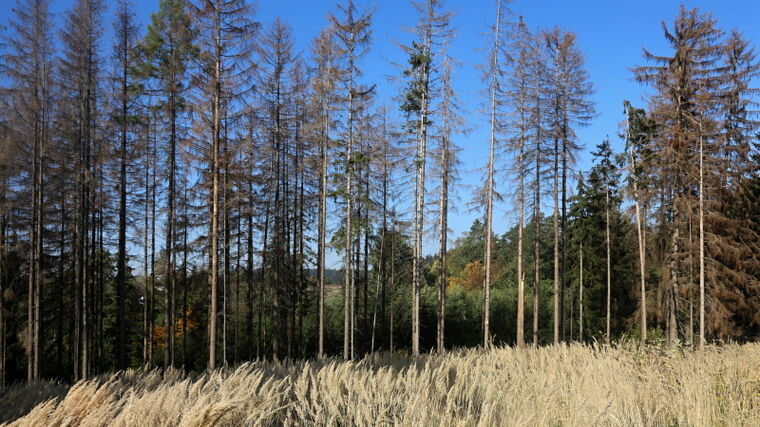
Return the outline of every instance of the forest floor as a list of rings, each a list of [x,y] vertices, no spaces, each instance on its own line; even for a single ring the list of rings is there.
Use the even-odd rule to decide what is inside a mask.
[[[523,349],[506,348],[461,350],[415,358],[397,355],[377,355],[353,363],[332,359],[279,363],[255,362],[206,374],[187,374],[174,370],[166,372],[133,370],[98,377],[69,386],[47,382],[14,386],[0,394],[0,421],[21,426],[64,425],[154,426],[257,425],[407,425],[411,426],[488,425],[567,425],[644,426],[659,425],[720,426],[760,426],[760,343],[706,348],[700,351],[635,345],[599,346],[565,345]]]

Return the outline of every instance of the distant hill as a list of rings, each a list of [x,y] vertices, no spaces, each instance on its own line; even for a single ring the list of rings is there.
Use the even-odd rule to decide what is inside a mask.
[[[341,284],[343,279],[343,271],[335,269],[325,269],[325,278],[327,283],[337,285]],[[316,278],[317,274],[317,269],[307,269],[308,276],[312,278]]]

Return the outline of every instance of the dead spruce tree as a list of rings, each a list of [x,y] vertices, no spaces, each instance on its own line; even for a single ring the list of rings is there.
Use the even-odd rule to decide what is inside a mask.
[[[483,315],[482,319],[483,335],[483,346],[487,347],[491,345],[490,322],[490,300],[492,251],[494,198],[497,197],[495,190],[494,178],[496,166],[497,145],[501,145],[498,136],[502,131],[501,115],[500,110],[503,103],[503,90],[501,81],[504,71],[503,43],[506,9],[502,0],[497,0],[496,16],[495,23],[492,29],[493,35],[492,43],[487,66],[485,69],[488,86],[489,105],[488,109],[489,119],[489,152],[484,193],[485,201],[485,243],[484,254]]]
[[[31,165],[24,167],[31,201],[25,206],[31,206],[29,218],[27,320],[26,334],[27,380],[39,379],[42,345],[40,340],[41,306],[40,296],[44,280],[43,259],[44,254],[43,229],[44,176],[46,165],[46,151],[51,139],[51,104],[54,47],[52,37],[52,19],[49,9],[49,2],[41,0],[19,0],[14,9],[15,16],[9,24],[15,32],[15,37],[4,36],[3,40],[7,45],[6,53],[2,57],[5,74],[9,79],[10,86],[7,92],[7,119],[12,128],[7,135],[11,141],[23,147],[26,159],[31,159]],[[2,357],[4,362],[5,348],[4,344]],[[0,370],[5,373],[5,365]]]
[[[718,41],[722,34],[712,16],[682,7],[672,30],[663,25],[665,36],[674,51],[672,56],[659,56],[644,50],[644,57],[656,65],[634,68],[634,75],[639,82],[652,85],[658,92],[651,99],[653,119],[660,125],[657,138],[658,160],[656,167],[659,177],[661,218],[666,222],[661,225],[661,239],[669,242],[668,258],[667,275],[663,275],[663,286],[666,291],[667,327],[668,344],[673,345],[678,338],[679,301],[684,287],[689,288],[686,260],[690,258],[691,244],[688,233],[691,212],[697,204],[691,187],[698,186],[699,162],[699,140],[705,136],[705,130],[714,126],[714,121],[707,113],[712,109],[716,99],[716,94],[723,80],[719,66],[722,50]]]
[[[186,100],[185,96],[188,88],[188,63],[197,54],[188,6],[186,0],[162,0],[157,11],[153,16],[145,37],[140,45],[144,60],[142,65],[144,74],[149,80],[151,93],[158,97],[157,105],[168,128],[166,154],[167,164],[167,196],[165,238],[166,267],[164,281],[164,321],[167,340],[164,350],[164,367],[171,367],[174,363],[175,314],[174,309],[175,284],[174,269],[175,224],[176,178],[180,132],[185,113]]]
[[[530,118],[531,114],[530,105],[530,99],[534,76],[532,72],[536,65],[533,50],[535,39],[521,18],[510,34],[511,41],[509,45],[509,51],[513,59],[513,64],[507,75],[505,90],[505,100],[510,110],[508,148],[512,156],[511,173],[517,177],[517,187],[516,200],[518,221],[517,260],[517,280],[518,284],[516,316],[516,343],[518,347],[523,347],[525,343],[525,284],[524,261],[524,240],[527,176],[531,163],[529,157],[529,140],[531,136]]]
[[[352,0],[348,0],[343,4],[338,6],[343,15],[342,21],[333,15],[328,16],[334,28],[338,49],[340,73],[342,77],[340,82],[342,111],[345,115],[342,132],[345,149],[343,154],[344,172],[344,180],[343,197],[345,201],[344,246],[344,281],[343,285],[344,311],[343,357],[347,360],[353,356],[352,328],[352,306],[354,299],[354,277],[352,265],[352,252],[351,247],[353,243],[352,231],[353,201],[355,191],[353,187],[354,176],[354,154],[357,114],[357,98],[369,96],[373,89],[359,84],[356,80],[362,75],[358,62],[366,52],[371,39],[371,28],[372,12],[359,13]]]
[[[556,29],[544,34],[549,62],[549,90],[551,94],[551,106],[549,111],[551,136],[554,144],[553,150],[554,246],[554,344],[558,343],[564,334],[563,324],[564,314],[564,299],[566,254],[567,178],[568,170],[581,146],[575,140],[574,127],[587,125],[594,114],[594,106],[590,98],[593,93],[593,88],[584,66],[584,58],[577,44],[575,34]],[[560,216],[560,191],[561,193],[561,219]]]
[[[241,97],[251,94],[250,76],[253,67],[251,57],[255,46],[254,41],[257,24],[252,22],[252,7],[244,0],[203,0],[197,5],[190,4],[197,30],[198,58],[201,70],[194,75],[194,84],[198,89],[200,96],[196,113],[197,128],[201,129],[202,140],[211,141],[205,156],[210,167],[210,223],[209,227],[210,261],[209,267],[211,302],[209,312],[209,352],[208,369],[213,370],[216,366],[216,350],[217,344],[216,331],[218,280],[218,263],[219,207],[221,183],[220,171],[227,173],[232,154],[224,155],[222,148],[227,146],[223,126],[230,120],[239,116],[242,106]]]
[[[81,0],[66,15],[67,24],[61,36],[64,42],[63,57],[60,68],[62,94],[73,107],[62,112],[65,122],[79,124],[64,130],[69,147],[75,151],[77,198],[76,204],[75,269],[75,318],[74,357],[75,378],[85,378],[90,375],[93,358],[91,352],[94,329],[93,316],[96,252],[96,213],[99,207],[96,199],[99,189],[98,174],[97,170],[102,159],[98,154],[102,135],[97,127],[99,111],[101,104],[99,79],[101,75],[102,61],[98,54],[98,44],[103,32],[101,22],[104,5],[100,2]]]
[[[433,100],[436,89],[433,73],[437,66],[437,51],[440,46],[450,35],[449,23],[452,13],[442,11],[442,0],[427,0],[412,3],[419,17],[417,24],[412,29],[414,39],[410,46],[401,46],[408,57],[408,68],[403,72],[408,81],[404,91],[401,109],[407,116],[407,130],[415,139],[414,169],[415,173],[415,193],[413,228],[412,289],[412,335],[412,353],[417,356],[420,351],[420,306],[422,247],[423,243],[426,181],[427,147],[430,130]]]
[[[448,239],[449,228],[448,221],[450,206],[450,193],[458,177],[458,166],[460,162],[458,155],[460,148],[456,146],[453,140],[454,135],[461,132],[464,125],[464,119],[461,114],[453,84],[452,75],[455,64],[455,60],[446,54],[446,44],[442,49],[443,58],[440,92],[440,99],[437,109],[437,113],[440,118],[440,122],[435,128],[434,140],[437,144],[435,156],[437,160],[433,167],[439,181],[438,217],[439,246],[438,263],[438,301],[436,347],[437,351],[441,352],[445,351],[445,321],[446,291],[448,283],[447,263]]]
[[[337,50],[332,27],[327,27],[321,31],[312,43],[313,66],[315,74],[311,81],[312,113],[315,119],[314,130],[315,137],[319,142],[319,195],[317,245],[318,319],[317,333],[318,337],[317,355],[321,357],[325,356],[325,271],[327,216],[328,175],[330,162],[331,146],[331,134],[333,130],[334,110],[336,109],[337,95],[336,91],[339,77],[337,65]]]
[[[118,159],[118,196],[119,200],[118,217],[118,243],[116,285],[116,321],[118,330],[117,347],[117,369],[122,370],[127,368],[128,341],[127,336],[128,325],[127,310],[127,224],[130,220],[129,215],[127,190],[131,169],[127,167],[135,160],[134,152],[134,130],[137,113],[135,104],[139,95],[137,78],[134,67],[137,57],[137,28],[134,15],[130,10],[131,4],[125,0],[120,0],[113,25],[115,38],[113,53],[114,66],[112,79],[116,101],[115,110],[112,115],[118,130],[119,145],[116,151]]]

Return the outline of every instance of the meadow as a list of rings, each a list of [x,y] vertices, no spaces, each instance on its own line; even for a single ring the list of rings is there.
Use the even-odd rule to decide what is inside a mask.
[[[68,386],[47,381],[8,387],[0,397],[0,421],[13,426],[126,426],[285,425],[364,426],[389,425],[440,426],[510,425],[699,426],[760,426],[760,344],[710,346],[702,350],[633,345],[587,346],[573,344],[535,348],[468,349],[414,358],[402,355],[376,354],[352,363],[333,359],[288,362],[255,362],[207,373],[186,374],[181,371],[133,370],[100,376]]]

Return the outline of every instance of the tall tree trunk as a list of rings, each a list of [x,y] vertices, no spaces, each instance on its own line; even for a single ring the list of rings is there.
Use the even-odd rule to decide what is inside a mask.
[[[144,219],[143,262],[144,293],[143,308],[143,365],[148,366],[148,350],[150,338],[150,332],[148,319],[149,315],[149,273],[149,260],[148,256],[149,238],[149,220],[150,198],[150,129],[149,131],[150,123],[148,123],[147,128],[145,145],[145,173],[144,177],[145,183],[144,193],[145,200]]]
[[[583,321],[584,317],[583,314],[584,310],[583,297],[584,290],[583,277],[583,271],[584,273],[583,264],[584,255],[583,248],[583,243],[581,240],[579,247],[579,309],[579,339],[582,343],[584,340],[584,325]]]
[[[59,249],[59,260],[58,267],[59,271],[57,292],[56,329],[56,364],[57,372],[61,373],[64,372],[63,358],[64,348],[63,343],[65,319],[64,318],[64,291],[66,283],[66,243],[65,239],[66,235],[66,205],[65,192],[61,192],[61,206],[60,211],[61,219]],[[0,265],[3,261],[2,254],[4,243],[3,215],[0,211]],[[0,327],[0,349],[2,346],[2,327]],[[0,272],[0,288],[2,287],[2,272]],[[0,300],[2,300],[3,291],[0,289]],[[2,307],[0,307],[0,317],[2,317]],[[0,364],[2,364],[2,355],[0,355]],[[2,388],[2,381],[0,378],[0,388]],[[4,368],[0,365],[0,372]],[[0,203],[2,203],[2,197],[0,197]],[[1,324],[3,319],[0,319]]]
[[[363,269],[363,326],[362,335],[365,342],[366,342],[366,338],[364,338],[368,332],[369,325],[368,324],[369,319],[368,312],[368,302],[369,272],[368,264],[369,256],[369,249],[370,219],[369,215],[370,195],[369,183],[370,179],[370,168],[368,164],[365,169],[365,189],[364,212],[365,223],[364,226]],[[366,352],[366,343],[364,352]]]
[[[228,332],[228,327],[227,323],[229,314],[228,309],[229,278],[230,264],[229,258],[230,252],[229,210],[228,195],[228,156],[226,132],[221,139],[222,152],[221,161],[221,189],[222,193],[221,197],[222,233],[222,339],[222,365],[226,367],[228,363],[228,344],[227,340]]]
[[[395,222],[393,222],[392,236],[390,254],[390,259],[391,263],[390,270],[390,295],[389,318],[389,350],[392,355],[394,351],[394,318],[395,284],[395,240],[396,236],[395,229]]]
[[[525,345],[524,331],[525,311],[525,280],[523,268],[524,225],[525,184],[524,157],[524,135],[522,132],[523,126],[521,113],[521,130],[518,160],[518,181],[518,225],[517,270],[518,289],[517,302],[516,339],[517,346],[521,348]]]
[[[270,199],[267,199],[265,210],[264,231],[262,243],[262,258],[259,273],[260,278],[259,282],[258,303],[257,334],[257,357],[264,357],[265,338],[264,311],[264,306],[266,287],[268,276],[266,272],[269,268],[268,259],[268,243],[270,216],[270,210],[272,203]],[[270,167],[270,177],[274,171],[274,160]]]
[[[306,209],[305,198],[305,170],[304,166],[305,160],[304,150],[301,148],[298,165],[300,171],[299,190],[299,218],[297,223],[298,227],[298,259],[297,272],[299,285],[298,290],[299,300],[298,335],[297,344],[300,351],[299,356],[305,358],[306,350],[306,346],[300,344],[304,342],[304,317],[306,309],[306,302],[307,282],[305,266],[305,234],[304,230],[305,224],[305,213]]]
[[[219,36],[220,26],[220,18],[218,12],[214,17],[215,56],[212,131],[212,191],[210,231],[209,235],[210,243],[210,285],[211,289],[209,315],[209,352],[208,369],[213,371],[216,367],[217,325],[218,273],[218,248],[219,186],[219,178],[220,160],[219,155],[221,131],[221,47]]]
[[[386,138],[383,155],[383,171],[382,194],[382,235],[381,233],[382,249],[380,252],[381,296],[381,304],[380,308],[381,314],[381,329],[384,336],[387,331],[386,302],[387,304],[387,281],[388,277],[387,272],[387,257],[386,253],[387,235],[387,218],[388,196],[388,182],[389,178],[388,163],[388,141]],[[384,120],[383,127],[384,136],[387,135]]]
[[[105,252],[104,239],[104,225],[102,201],[98,209],[98,299],[98,312],[97,316],[98,322],[97,356],[98,364],[98,371],[103,371],[103,366],[104,317],[105,280],[105,263],[104,256]],[[98,168],[100,177],[99,182],[104,182],[103,171],[102,166]]]
[[[27,312],[26,346],[27,360],[27,378],[30,382],[36,379],[34,370],[36,343],[34,336],[35,326],[35,294],[37,286],[38,265],[37,256],[37,240],[41,237],[37,233],[37,212],[40,208],[37,203],[38,198],[37,195],[39,190],[37,185],[39,169],[38,164],[40,161],[40,125],[36,120],[35,125],[33,152],[32,173],[32,189],[31,193],[32,203],[31,217],[29,237],[29,271],[28,275]]]
[[[533,310],[533,345],[538,346],[539,318],[539,302],[541,274],[540,248],[541,230],[541,214],[540,210],[541,196],[541,191],[540,180],[541,176],[540,165],[540,148],[538,145],[536,148],[535,182],[534,205],[534,272],[535,276],[534,281]]]
[[[541,78],[539,75],[536,80],[539,84],[536,88],[536,109],[535,114],[536,120],[535,124],[536,130],[535,155],[534,163],[535,173],[534,183],[535,187],[534,198],[534,272],[535,276],[534,281],[533,310],[533,345],[538,347],[539,319],[539,304],[541,273],[540,245],[541,239],[541,171],[542,159],[541,146],[543,136],[541,130],[541,98],[542,90],[540,84]]]
[[[700,179],[699,188],[699,279],[699,290],[700,294],[699,309],[699,340],[698,347],[702,348],[706,345],[705,332],[705,278],[704,245],[705,241],[704,228],[704,156],[703,137],[700,135],[699,149],[700,153],[699,178]],[[700,132],[702,126],[700,122]]]
[[[242,203],[240,203],[239,192],[238,195],[236,223],[237,228],[236,232],[237,246],[236,259],[235,274],[236,278],[235,283],[235,290],[234,315],[232,324],[233,326],[233,365],[237,365],[239,358],[239,320],[240,294],[241,272],[241,268],[240,264],[242,251],[241,232],[241,223],[242,213],[241,211]]]
[[[449,169],[448,159],[449,153],[449,142],[448,137],[444,137],[441,152],[441,163],[442,167],[441,184],[439,206],[440,213],[439,224],[439,239],[440,243],[439,254],[439,279],[437,345],[437,350],[441,353],[445,351],[445,317],[446,287],[448,282],[447,271],[447,248],[448,226],[448,203]]]
[[[154,324],[156,277],[155,267],[156,245],[157,199],[157,177],[158,173],[157,164],[158,153],[157,132],[153,132],[152,170],[151,177],[152,181],[151,196],[151,261],[150,286],[148,310],[148,365],[153,365],[154,349]]]
[[[491,343],[490,330],[490,297],[491,275],[492,245],[493,223],[494,181],[496,133],[497,85],[497,74],[499,69],[498,56],[500,52],[501,8],[501,1],[497,1],[496,22],[494,29],[494,41],[491,62],[492,79],[490,83],[490,124],[488,169],[487,173],[485,233],[484,276],[483,327],[483,347],[489,347]]]
[[[554,143],[554,162],[553,197],[554,201],[553,216],[553,237],[554,241],[553,260],[554,277],[553,286],[553,342],[555,345],[559,343],[560,325],[560,286],[559,251],[559,187],[560,183],[559,166],[559,149],[558,140],[555,136]]]
[[[634,175],[633,180],[633,194],[635,210],[639,256],[640,292],[640,328],[641,342],[646,344],[647,336],[647,320],[646,297],[646,255],[645,238],[644,234],[646,231],[646,214],[642,215],[640,196],[638,188],[638,179]],[[633,148],[630,149],[629,157],[631,168],[631,174],[635,173],[636,167],[635,159],[633,155]],[[630,140],[629,124],[626,118],[626,131]]]
[[[678,308],[678,285],[677,258],[679,251],[679,227],[675,225],[673,234],[671,238],[672,242],[669,267],[670,271],[670,285],[667,291],[668,305],[668,345],[672,347],[678,338],[678,322],[677,318]]]
[[[7,251],[6,246],[7,215],[3,207],[5,204],[5,198],[6,186],[4,181],[0,181],[0,391],[4,390],[6,373],[5,366],[6,351],[5,344],[5,328],[6,330],[4,300],[5,290],[5,282],[7,273],[6,264],[7,266],[6,255]]]
[[[421,105],[419,113],[419,123],[417,149],[415,160],[415,193],[414,226],[413,276],[412,317],[412,354],[416,356],[420,351],[419,343],[420,339],[420,302],[421,280],[421,265],[423,253],[424,213],[426,160],[427,156],[427,126],[428,114],[430,66],[425,64],[422,74],[422,84]],[[431,39],[431,29],[428,25],[423,43],[423,51],[425,55],[430,55]]]
[[[347,143],[345,182],[346,189],[345,226],[345,250],[344,273],[344,332],[343,355],[344,360],[348,360],[352,355],[351,337],[352,335],[351,326],[352,314],[351,310],[353,294],[352,289],[352,260],[351,256],[352,234],[352,179],[353,165],[352,167],[353,155],[353,92],[349,91],[349,115],[348,119],[349,131],[349,137]]]
[[[117,353],[117,370],[126,370],[126,355],[127,351],[126,326],[126,251],[127,179],[127,146],[128,140],[127,131],[128,109],[127,105],[129,85],[128,74],[129,60],[128,56],[129,48],[129,39],[124,35],[120,52],[121,70],[121,102],[120,133],[121,145],[119,154],[120,158],[119,183],[119,209],[117,271],[116,283],[117,291],[117,326],[118,330]],[[123,21],[121,31],[127,31],[127,23]]]
[[[187,278],[188,239],[188,230],[189,222],[188,209],[189,201],[187,193],[188,191],[187,185],[185,183],[183,199],[184,216],[183,221],[183,241],[182,245],[183,249],[182,272],[182,289],[183,293],[182,298],[182,351],[183,353],[182,366],[185,370],[187,366],[187,328],[188,320],[187,316],[188,312],[188,288],[189,286]]]
[[[611,334],[611,267],[610,235],[610,222],[609,189],[609,182],[605,182],[605,229],[606,261],[607,270],[606,275],[607,290],[606,297],[606,331],[605,340],[606,344],[610,344]]]
[[[220,134],[219,129],[219,99],[216,95],[214,98],[214,109],[212,149],[212,190],[210,232],[209,234],[210,244],[210,266],[209,270],[211,293],[210,297],[209,320],[209,354],[208,369],[213,371],[216,367],[217,325],[218,274],[218,237],[217,233],[218,229],[218,220],[219,214],[218,210],[219,192],[219,138]],[[219,67],[217,63],[217,71]]]
[[[565,309],[566,277],[566,268],[567,260],[566,245],[567,223],[567,183],[568,161],[568,138],[566,129],[567,125],[563,125],[562,159],[561,194],[561,216],[560,239],[561,254],[560,285],[560,299],[559,304],[560,320],[561,338],[564,342],[566,335]]]
[[[174,366],[174,342],[175,336],[174,327],[174,242],[175,214],[174,210],[175,204],[175,185],[177,130],[177,93],[173,84],[170,96],[170,128],[168,178],[168,204],[166,230],[166,249],[165,290],[165,330],[164,367],[168,368]]]
[[[249,360],[253,359],[254,355],[258,356],[255,350],[254,339],[254,315],[253,311],[254,305],[254,298],[253,294],[254,284],[254,266],[253,262],[254,254],[253,229],[253,207],[254,197],[252,173],[248,178],[248,202],[246,207],[247,235],[247,287],[246,304],[247,312],[246,316],[247,354]],[[251,157],[251,172],[253,169],[253,160]]]
[[[317,256],[318,292],[318,347],[317,354],[320,358],[325,356],[324,346],[325,332],[325,263],[326,249],[325,245],[326,239],[327,190],[328,153],[329,123],[329,115],[327,110],[328,106],[323,102],[323,113],[322,134],[320,140],[320,171],[319,194],[318,233],[318,252]]]

